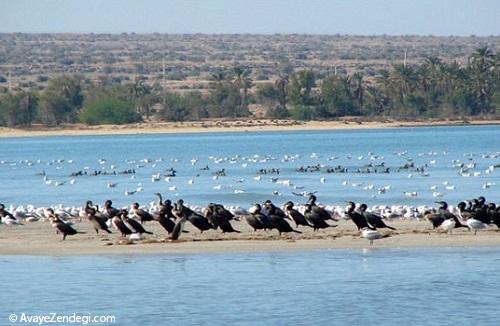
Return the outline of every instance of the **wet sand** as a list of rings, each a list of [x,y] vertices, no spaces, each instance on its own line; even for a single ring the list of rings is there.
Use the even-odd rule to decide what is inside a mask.
[[[172,242],[167,239],[167,233],[155,222],[148,222],[145,227],[155,235],[146,235],[145,240],[132,242],[121,239],[117,231],[112,228],[113,234],[96,234],[87,221],[75,223],[75,228],[86,233],[67,237],[66,241],[61,241],[61,236],[56,234],[48,222],[34,222],[19,226],[0,225],[0,255],[83,255],[136,254],[169,254],[202,253],[259,252],[309,250],[323,249],[364,248],[460,247],[485,246],[500,246],[500,230],[493,227],[488,230],[478,231],[477,236],[467,229],[455,229],[451,235],[433,229],[428,221],[395,220],[386,222],[398,230],[379,229],[383,233],[390,236],[377,240],[370,246],[369,241],[361,237],[351,221],[342,220],[334,223],[339,227],[314,232],[309,228],[299,227],[303,234],[287,234],[280,237],[276,230],[253,232],[245,221],[233,221],[234,228],[243,232],[239,234],[222,234],[220,230],[209,230],[202,234],[186,222],[186,228],[189,232],[182,235],[179,241]]]
[[[0,137],[23,137],[54,136],[103,135],[140,134],[183,133],[218,132],[275,131],[320,130],[378,129],[389,128],[460,125],[483,125],[487,124],[500,125],[500,120],[444,120],[400,121],[389,120],[385,121],[343,120],[335,121],[307,121],[252,119],[250,120],[224,121],[202,121],[178,123],[144,123],[124,125],[109,125],[89,126],[81,124],[66,125],[50,128],[39,126],[34,126],[30,128],[10,128],[0,127]]]

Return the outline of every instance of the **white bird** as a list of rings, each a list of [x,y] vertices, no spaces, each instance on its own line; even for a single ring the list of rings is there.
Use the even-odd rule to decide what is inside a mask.
[[[253,178],[255,179],[253,180],[260,181],[261,180],[261,176],[257,176]]]
[[[448,233],[449,232],[450,234],[455,227],[456,223],[454,219],[446,219],[440,226],[440,228],[444,230]]]
[[[173,186],[169,187],[169,190],[172,191],[176,191],[177,189],[177,187],[176,186]]]
[[[479,230],[484,229],[489,227],[488,225],[480,221],[473,218],[469,218],[466,222],[467,226],[472,230],[474,230],[474,235],[476,235],[478,229]]]
[[[77,179],[71,179],[70,182],[70,184],[73,184],[71,185],[75,184],[76,180]]]
[[[321,183],[325,183],[326,179],[323,177],[321,177],[320,180]]]
[[[384,236],[383,234],[376,230],[371,230],[367,228],[364,228],[362,231],[362,237],[368,240],[370,240],[370,245],[373,245],[373,242],[374,240],[383,238]]]

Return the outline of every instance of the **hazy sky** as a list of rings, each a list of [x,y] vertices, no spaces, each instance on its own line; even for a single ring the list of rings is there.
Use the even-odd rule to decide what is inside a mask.
[[[39,0],[0,0],[0,32],[76,32],[113,33],[128,32],[147,33],[151,32],[172,33],[256,33],[369,34],[472,35],[500,35],[500,0],[298,0]]]

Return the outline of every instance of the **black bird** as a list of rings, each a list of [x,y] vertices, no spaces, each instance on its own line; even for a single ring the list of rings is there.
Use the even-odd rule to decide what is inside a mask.
[[[117,209],[112,206],[112,201],[110,200],[106,200],[104,204],[104,212],[106,213],[107,217],[111,219],[112,218],[117,215],[120,214],[120,210]]]
[[[126,226],[122,219],[122,216],[126,216],[129,213],[125,210],[120,210],[119,214],[114,216],[112,219],[112,223],[121,233],[121,237],[124,237],[133,233],[131,229]]]
[[[370,225],[364,216],[354,210],[355,208],[355,203],[351,201],[347,201],[348,204],[346,212],[347,216],[354,222],[358,229],[358,231],[364,229],[362,228],[367,228],[372,230],[376,230],[375,229],[372,225]]]
[[[185,223],[187,220],[187,216],[182,213],[182,209],[178,207],[177,202],[175,205],[174,211],[179,214],[179,218],[178,218],[170,237],[171,240],[178,240],[181,234],[183,233],[184,229]]]
[[[312,211],[313,211],[317,214],[319,218],[321,218],[325,220],[331,219],[335,221],[337,221],[337,220],[333,218],[331,214],[322,207],[318,206],[316,203],[316,196],[312,194],[313,195],[310,195],[308,202],[311,206]]]
[[[499,229],[500,227],[500,206],[496,207],[497,206],[493,203],[490,203],[488,206],[488,215],[489,213],[491,223],[496,225]]]
[[[122,217],[125,223],[126,222],[133,230],[134,228],[135,233],[144,234],[144,233],[149,234],[153,234],[152,232],[148,231],[146,231],[142,225],[139,222],[132,218],[128,217],[128,214],[123,214]]]
[[[297,233],[303,233],[300,231],[294,230],[284,218],[288,218],[281,209],[275,207],[272,203],[268,202],[266,204],[269,213],[268,215],[269,219],[274,227],[274,228],[278,230],[279,234],[292,232]]]
[[[254,229],[254,231],[262,229],[266,230],[274,228],[273,227],[272,223],[269,218],[269,217],[265,215],[262,213],[262,209],[260,204],[256,203],[250,210],[250,214],[246,216],[245,215],[245,219],[250,226]]]
[[[152,215],[148,212],[140,208],[139,207],[139,202],[138,204],[137,202],[132,205],[132,211],[134,215],[140,219],[142,225],[143,223],[147,221],[153,221],[154,219]]]
[[[204,230],[205,231],[213,228],[215,227],[211,224],[209,222],[205,217],[193,211],[189,208],[183,205],[184,201],[180,198],[177,202],[177,214],[180,214],[180,217],[185,216],[190,223],[201,231],[202,234]]]
[[[157,193],[156,195],[159,196],[159,200],[158,205],[160,209],[159,209],[158,213],[157,213],[153,216],[156,221],[158,221],[161,226],[166,230],[168,234],[172,233],[175,227],[175,222],[171,221],[171,217],[173,217],[171,201],[167,199],[163,204],[161,194]]]
[[[212,203],[208,205],[205,216],[214,225],[214,224],[221,228],[223,233],[231,233],[229,232],[242,233],[239,231],[234,229],[230,223],[230,221],[235,217],[232,213],[225,209],[223,205]]]
[[[3,218],[7,218],[7,217],[11,219],[17,220],[11,213],[6,210],[5,209],[5,205],[2,203],[0,203],[0,218],[5,217]]]
[[[67,224],[63,221],[55,214],[53,210],[49,208],[48,210],[49,212],[49,219],[51,223],[51,226],[54,228],[63,235],[62,240],[64,241],[67,235],[74,235],[79,233],[84,234],[85,232],[78,231],[68,224]]]
[[[369,224],[370,224],[376,228],[388,228],[392,230],[396,230],[395,228],[390,226],[386,225],[381,216],[372,212],[367,212],[367,205],[365,204],[361,204],[359,208],[361,214],[365,217]]]
[[[485,198],[481,196],[477,199],[472,200],[473,204],[473,205],[472,209],[470,213],[470,217],[482,222],[483,223],[488,224],[492,223],[489,215],[487,211],[487,206],[483,203],[485,202]]]
[[[277,216],[281,218],[286,218],[290,219],[285,213],[283,210],[276,206],[269,200],[267,200],[264,204],[265,209],[266,209],[268,214],[266,215],[273,215]]]
[[[295,209],[294,208],[294,203],[290,201],[289,201],[285,203],[284,207],[284,211],[287,216],[295,222],[297,228],[299,225],[313,227],[313,225],[309,224],[305,217],[305,216]]]
[[[445,220],[449,219],[453,219],[455,222],[455,228],[458,228],[463,227],[467,228],[467,226],[462,224],[458,218],[448,210],[448,206],[447,202],[443,201],[437,201],[436,203],[441,205],[436,213],[431,213],[426,215],[426,217],[432,224],[434,229],[440,226]],[[458,203],[457,207],[462,207],[462,203]],[[465,203],[463,203],[463,207],[465,207]]]
[[[101,230],[108,232],[106,233],[112,233],[109,229],[107,223],[106,225],[107,218],[96,216],[94,211],[94,213],[90,215],[89,214],[87,215],[88,219],[92,224],[97,234],[98,234],[100,229]]]
[[[311,208],[313,207],[309,204],[306,204],[305,207],[304,216],[312,225],[314,231],[316,231],[320,229],[324,229],[330,227],[336,227],[336,225],[330,225]]]

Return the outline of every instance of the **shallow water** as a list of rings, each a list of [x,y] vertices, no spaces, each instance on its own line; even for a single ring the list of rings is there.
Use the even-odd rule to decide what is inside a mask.
[[[443,199],[455,203],[463,199],[484,195],[491,200],[499,200],[499,168],[487,175],[485,171],[490,165],[500,164],[500,126],[467,126],[461,127],[407,128],[370,130],[311,131],[295,132],[259,132],[188,134],[6,138],[0,139],[0,179],[2,183],[1,201],[10,204],[50,205],[59,203],[82,206],[88,198],[99,204],[110,197],[118,207],[134,202],[147,203],[153,200],[155,191],[174,199],[182,197],[188,204],[205,205],[210,201],[247,206],[254,202],[262,202],[268,199],[281,203],[287,200],[302,202],[306,200],[291,193],[316,192],[320,201],[329,204],[343,204],[344,200],[362,201],[371,204],[432,204],[436,200],[430,187],[435,184]],[[318,164],[329,166],[341,165],[349,169],[349,173],[328,174],[323,172],[298,173],[296,168]],[[110,175],[70,177],[70,173],[81,170],[90,173],[96,170],[111,172],[113,164],[116,171],[136,169],[135,180],[129,175]],[[384,162],[392,173],[352,173],[368,164],[379,164]],[[410,159],[418,166],[427,165],[428,176],[422,176],[416,171],[395,171]],[[452,168],[452,160],[477,164],[470,171],[471,177],[460,176],[457,168]],[[260,181],[255,180],[258,169],[280,168],[280,175],[264,175]],[[168,168],[174,168],[179,174],[169,182],[163,180]],[[213,180],[214,171],[224,169],[228,176]],[[53,183],[47,186],[39,174],[44,171]],[[140,187],[144,190],[128,197],[124,193]],[[157,172],[162,176],[159,182],[151,182],[151,176]],[[384,194],[379,194],[377,189],[387,185],[391,188]],[[456,187],[448,191],[442,183],[447,181]],[[285,155],[298,155],[298,159],[285,161]],[[404,191],[418,193],[417,197],[406,197]],[[296,188],[280,183],[288,179]],[[107,183],[117,183],[116,188],[108,188]],[[63,186],[55,187],[54,182],[66,182]],[[190,161],[194,158],[198,160],[193,166]],[[199,170],[208,165],[210,170]],[[492,186],[483,189],[489,181]],[[99,159],[107,160],[100,165]],[[475,178],[473,172],[481,173]],[[374,189],[363,189],[372,185]],[[323,176],[326,182],[319,182]]]
[[[124,256],[70,256],[66,257],[0,256],[2,290],[0,294],[0,324],[9,324],[6,318],[10,314],[55,312],[61,314],[95,314],[114,315],[118,325],[168,325],[228,325],[296,325],[497,325],[500,296],[497,285],[500,257],[497,248],[375,249],[364,249],[228,254],[205,254]]]

